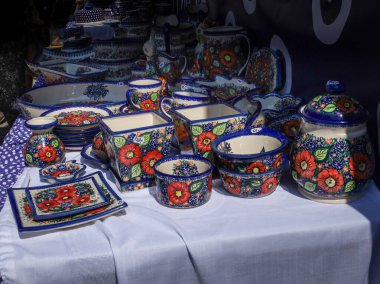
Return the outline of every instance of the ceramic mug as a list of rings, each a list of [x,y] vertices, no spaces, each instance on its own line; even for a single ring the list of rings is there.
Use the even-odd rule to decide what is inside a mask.
[[[153,78],[142,78],[140,79],[132,80],[128,84],[130,88],[126,94],[127,101],[136,108],[143,111],[148,110],[159,110],[159,102],[163,95],[163,89],[161,80]]]
[[[195,105],[203,104],[207,104],[211,102],[211,97],[205,94],[196,92],[186,91],[174,91],[172,94],[172,98],[168,97],[163,98],[160,102],[160,108],[161,112],[170,118],[171,118],[169,114],[168,113],[168,109],[175,108],[182,108]]]

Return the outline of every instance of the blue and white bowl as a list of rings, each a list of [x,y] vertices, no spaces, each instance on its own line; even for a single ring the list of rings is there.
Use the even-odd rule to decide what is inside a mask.
[[[73,160],[74,161],[69,161],[62,163],[51,165],[43,168],[39,170],[40,179],[43,181],[46,181],[50,183],[54,183],[74,180],[84,174],[86,166]]]

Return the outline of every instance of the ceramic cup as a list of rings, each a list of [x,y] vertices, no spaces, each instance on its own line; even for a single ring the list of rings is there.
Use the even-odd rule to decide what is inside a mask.
[[[212,190],[212,175],[213,167],[209,160],[201,157],[190,155],[178,155],[164,158],[155,164],[154,169],[156,178],[157,190],[156,198],[159,203],[167,207],[183,209],[186,208],[193,208],[204,204],[210,199]]]
[[[159,110],[159,102],[163,95],[163,91],[162,84],[161,80],[153,78],[140,78],[142,79],[137,79],[129,82],[130,89],[126,92],[127,101],[136,108],[143,111],[148,110]]]
[[[172,98],[166,97],[161,100],[160,104],[160,108],[161,112],[168,116],[170,119],[170,116],[167,109],[176,108],[182,108],[195,105],[203,104],[207,104],[211,102],[211,97],[202,93],[193,92],[189,91],[176,91],[172,93]]]
[[[193,150],[194,154],[205,157],[211,160],[213,156],[211,147],[211,143],[218,137],[244,129],[246,121],[246,114],[226,104],[220,103],[218,104],[206,104],[192,106],[180,109],[172,109],[170,112],[173,118],[176,134],[180,145],[181,151]]]

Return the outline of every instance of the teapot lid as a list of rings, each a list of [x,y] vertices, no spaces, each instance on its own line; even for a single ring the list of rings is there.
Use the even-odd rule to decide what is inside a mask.
[[[345,90],[344,84],[338,81],[328,81],[326,84],[326,90],[327,94],[317,96],[314,98],[300,110],[300,114],[307,120],[318,123],[334,125],[352,125],[366,122],[368,118],[368,113],[360,103],[355,99],[349,96],[342,94]]]

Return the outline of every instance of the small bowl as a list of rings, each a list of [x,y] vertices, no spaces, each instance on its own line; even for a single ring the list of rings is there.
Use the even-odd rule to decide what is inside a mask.
[[[261,173],[242,173],[223,169],[219,169],[224,189],[228,192],[236,196],[244,198],[258,198],[267,196],[274,192],[280,182],[281,177],[284,169],[288,164],[287,159],[284,158],[283,163],[281,166],[273,170]]]
[[[156,178],[157,190],[157,194],[156,199],[160,204],[168,207],[181,209],[198,207],[206,203],[210,198],[212,190],[212,175],[213,167],[209,160],[202,157],[190,155],[177,155],[164,158],[154,164],[154,170]]]
[[[212,144],[212,149],[215,154],[216,165],[220,168],[245,173],[261,173],[271,171],[279,167],[283,164],[283,152],[288,143],[288,140],[285,136],[278,132],[267,128],[254,128],[252,129],[237,132],[219,137]]]
[[[54,183],[70,181],[76,179],[80,176],[85,172],[86,166],[80,163],[75,163],[77,161],[73,160],[62,163],[56,164],[45,167],[39,170],[40,179],[43,181],[46,181],[50,183]]]

